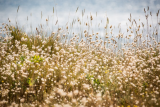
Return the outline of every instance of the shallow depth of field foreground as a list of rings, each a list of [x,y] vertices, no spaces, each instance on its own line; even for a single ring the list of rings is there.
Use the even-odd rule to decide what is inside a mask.
[[[130,24],[127,27],[126,31],[128,35],[123,35],[123,32],[119,31],[118,35],[114,36],[113,37],[114,31],[113,25],[109,24],[109,18],[106,22],[106,26],[104,26],[105,35],[103,38],[99,32],[89,33],[90,27],[94,18],[91,14],[89,18],[90,22],[83,25],[88,28],[86,30],[80,31],[76,35],[75,33],[71,34],[69,31],[70,27],[66,25],[66,28],[60,28],[48,36],[38,27],[35,34],[27,34],[17,26],[13,26],[9,24],[3,24],[0,28],[1,32],[0,35],[0,106],[6,106],[43,107],[160,107],[160,54],[159,27],[160,23],[158,23],[154,26],[148,22],[148,18],[153,16],[148,9],[143,10],[146,15],[146,23],[141,23],[139,19],[132,19],[131,14],[128,20]],[[77,23],[81,24],[81,20],[77,19]],[[156,17],[158,21],[159,10]]]

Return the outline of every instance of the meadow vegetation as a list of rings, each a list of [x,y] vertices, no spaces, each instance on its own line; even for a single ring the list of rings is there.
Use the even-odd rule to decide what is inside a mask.
[[[160,54],[159,27],[160,23],[157,21],[156,27],[148,23],[148,17],[153,16],[149,11],[149,6],[146,10],[144,9],[147,24],[137,22],[130,16],[129,20],[130,24],[126,30],[127,34],[126,36],[120,31],[117,36],[113,36],[113,26],[108,24],[109,20],[108,18],[104,28],[106,32],[104,38],[100,38],[98,32],[89,34],[89,30],[84,30],[84,31],[69,37],[66,33],[61,33],[64,29],[60,28],[56,32],[52,32],[50,36],[46,36],[42,33],[37,31],[34,35],[30,35],[24,32],[18,26],[14,27],[13,25],[5,24],[0,27],[1,31],[0,35],[0,106],[32,106],[39,107],[37,106],[56,107],[156,107],[160,106]],[[85,26],[90,26],[90,23],[85,23]],[[94,20],[91,14],[90,21]],[[158,20],[159,11],[157,12],[157,18]],[[68,31],[69,27],[67,26],[65,30]]]

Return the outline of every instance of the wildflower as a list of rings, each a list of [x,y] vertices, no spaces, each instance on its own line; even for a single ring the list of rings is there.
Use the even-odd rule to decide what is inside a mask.
[[[110,70],[106,70],[105,73],[108,73],[109,71]]]
[[[76,103],[76,99],[72,99],[72,103]]]
[[[72,97],[73,95],[72,91],[67,94],[68,97]]]
[[[119,70],[120,73],[123,71]]]
[[[64,97],[65,96],[67,95],[66,92],[63,91],[63,89],[58,89],[58,91],[57,91],[60,95]]]
[[[73,107],[71,105],[67,104],[63,104],[63,107]]]
[[[102,100],[101,95],[100,91],[99,94],[98,92],[96,96],[98,101]]]
[[[23,98],[19,100],[21,101],[20,102],[22,103],[26,100]]]
[[[62,107],[62,106],[58,104],[54,104],[54,107]]]
[[[83,86],[85,89],[89,89],[90,88],[88,84],[83,84]]]
[[[81,100],[81,101],[84,105],[87,101],[86,97],[83,97]]]
[[[80,92],[78,90],[74,90],[73,94],[74,92],[74,95],[76,95]]]
[[[105,36],[105,38],[109,38],[109,36]]]
[[[98,79],[101,79],[101,77],[102,76],[98,75]]]

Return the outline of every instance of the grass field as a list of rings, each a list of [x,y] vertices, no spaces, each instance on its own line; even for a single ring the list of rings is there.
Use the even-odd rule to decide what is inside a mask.
[[[90,18],[90,23],[85,23],[89,30],[80,31],[79,34],[73,34],[73,36],[69,36],[65,31],[69,31],[70,27],[61,28],[47,36],[37,28],[35,34],[30,35],[26,33],[21,29],[15,26],[8,24],[3,24],[1,28],[1,34],[6,36],[0,36],[0,106],[22,106],[26,107],[31,106],[40,107],[86,107],[84,106],[91,107],[160,107],[160,54],[159,27],[160,23],[157,22],[156,27],[148,23],[148,17],[152,16],[149,12],[149,8],[144,11],[146,15],[146,20],[147,24],[140,23],[130,17],[129,20],[130,24],[126,30],[127,34],[126,36],[120,31],[117,36],[113,36],[113,29],[112,25],[109,25],[109,18],[106,22],[106,26],[104,26],[105,32],[105,36],[101,39],[99,32],[93,33],[89,33],[90,25],[94,19],[91,15]],[[157,18],[158,20],[159,11],[157,12]]]

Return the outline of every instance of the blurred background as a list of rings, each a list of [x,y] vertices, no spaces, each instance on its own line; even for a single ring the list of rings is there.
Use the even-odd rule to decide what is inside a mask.
[[[144,10],[145,7],[147,11],[147,7],[149,6],[149,10],[148,14],[151,10],[152,14],[152,20],[150,16],[149,19],[149,23],[155,26],[156,26],[157,22],[157,19],[156,14],[160,8],[160,0],[0,0],[0,25],[3,23],[8,23],[12,25],[17,25],[27,32],[34,32],[34,30],[42,25],[43,25],[43,29],[47,31],[56,32],[59,27],[63,28],[67,26],[70,28],[73,27],[71,32],[76,31],[81,28],[86,29],[85,24],[87,23],[92,23],[90,28],[92,27],[92,30],[96,32],[100,32],[103,36],[103,32],[105,25],[106,27],[107,16],[109,20],[109,25],[116,26],[114,27],[118,29],[114,31],[116,35],[119,32],[118,27],[119,25],[121,28],[121,32],[126,32],[126,24],[129,23],[128,18],[130,18],[130,12],[132,16],[132,19],[135,19],[138,23],[139,19],[146,24],[146,20]],[[90,20],[90,18],[91,14],[93,18],[92,22]],[[78,18],[81,22],[81,25],[79,24],[78,23]]]

